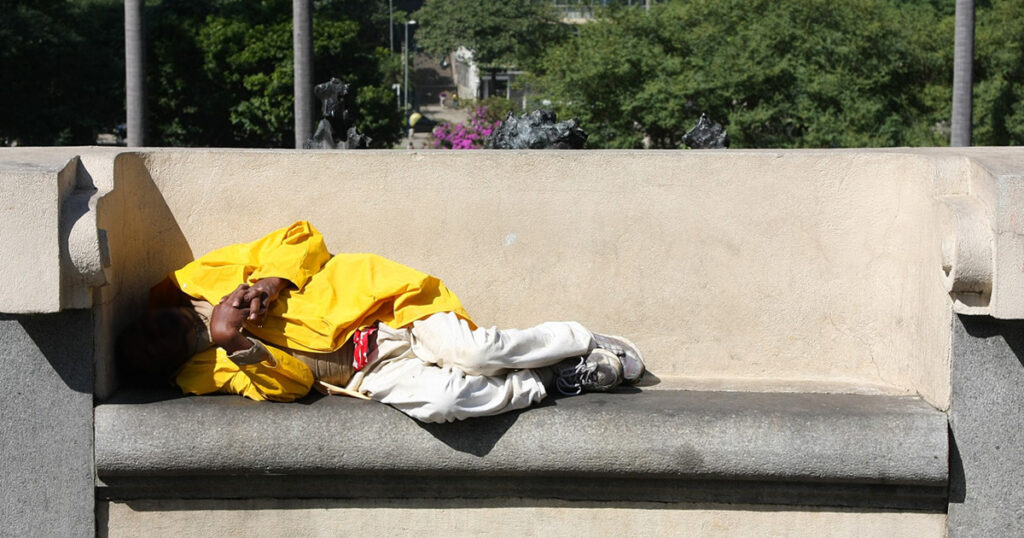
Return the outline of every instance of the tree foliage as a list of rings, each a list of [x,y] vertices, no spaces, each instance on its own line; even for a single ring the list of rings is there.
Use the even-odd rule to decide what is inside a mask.
[[[174,0],[150,6],[146,15],[150,22],[148,82],[151,102],[150,127],[155,144],[172,145],[265,147],[289,147],[294,137],[294,117],[291,0]],[[390,85],[396,78],[396,63],[383,47],[387,44],[386,5],[368,0],[319,1],[314,4],[314,74],[317,82],[338,76],[352,87],[346,105],[357,119],[359,129],[374,139],[374,147],[391,147],[401,136],[401,119],[394,106]],[[350,13],[359,14],[361,18],[351,18]]]
[[[590,147],[640,147],[646,134],[655,147],[680,147],[682,137],[704,111],[728,128],[734,147],[835,147],[945,144],[942,122],[948,118],[950,56],[942,51],[952,48],[952,24],[926,4],[883,0],[851,0],[839,3],[826,0],[689,0],[655,5],[647,15],[642,10],[624,9],[609,12],[605,18],[581,26],[578,36],[546,54],[533,84],[565,115],[576,116],[591,135]]]
[[[544,0],[428,0],[412,17],[418,20],[418,43],[436,54],[467,46],[483,67],[513,66],[531,71],[531,97],[550,100],[560,117],[577,117],[590,134],[589,147],[642,147],[645,137],[654,147],[677,148],[702,111],[727,126],[734,147],[837,147],[948,144],[953,48],[953,2],[949,0],[669,0],[654,3],[649,13],[617,1],[594,22],[572,26],[561,23]],[[293,136],[291,0],[147,0],[146,32],[149,142],[160,145],[290,147]],[[119,0],[0,0],[0,144],[89,144],[124,121],[123,1]],[[314,0],[315,81],[338,77],[353,86],[347,105],[377,147],[391,147],[401,136],[401,120],[390,85],[401,78],[400,57],[388,53],[388,3],[381,0]],[[973,143],[981,145],[1024,144],[1024,4],[1019,0],[985,0],[977,3]],[[396,8],[413,4],[396,0]]]
[[[289,147],[294,136],[291,0],[150,0],[146,6],[146,73],[149,142],[155,145]],[[124,22],[122,0],[0,0],[0,69],[5,83],[0,84],[0,142],[42,145],[55,144],[95,144],[97,133],[110,132],[124,120]],[[379,0],[316,0],[314,14],[314,73],[319,82],[336,75],[352,85],[349,105],[359,128],[374,139],[374,146],[391,147],[401,136],[401,119],[394,106],[390,85],[397,80],[398,62],[387,53],[387,4]]]
[[[75,1],[41,0],[28,1],[0,0],[0,134],[0,144],[17,142],[24,145],[95,144],[97,132],[110,132],[124,119],[124,54],[123,3],[119,0],[83,0]]]
[[[464,47],[472,51],[476,62],[485,67],[528,67],[545,49],[568,36],[569,27],[561,22],[550,2],[531,0],[511,0],[491,1],[469,0],[427,0],[423,7],[411,15],[418,23],[417,38],[421,46],[430,53],[440,56]]]
[[[973,140],[973,145],[1024,145],[1024,22],[1024,3],[1019,0],[993,0],[990,6],[979,10],[976,20],[975,70]]]

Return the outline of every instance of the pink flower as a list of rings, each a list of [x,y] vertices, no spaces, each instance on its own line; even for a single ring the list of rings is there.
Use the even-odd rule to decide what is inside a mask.
[[[467,122],[462,124],[441,123],[436,126],[432,132],[434,139],[434,146],[438,148],[463,149],[479,149],[483,147],[486,139],[501,125],[500,121],[489,123],[486,119],[487,110],[483,107],[478,107],[470,116]]]

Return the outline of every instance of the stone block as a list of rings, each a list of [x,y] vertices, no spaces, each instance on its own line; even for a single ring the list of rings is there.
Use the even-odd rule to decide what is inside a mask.
[[[4,241],[0,245],[0,271],[7,283],[0,291],[0,313],[51,313],[71,308],[87,308],[93,305],[93,290],[106,284],[109,279],[110,258],[105,231],[98,228],[96,207],[99,199],[107,193],[113,182],[110,150],[86,150],[90,163],[96,165],[90,172],[77,153],[81,148],[62,148],[44,151],[39,148],[19,148],[0,152],[0,224],[4,233]]]
[[[91,536],[94,528],[94,498],[92,364],[92,319],[88,310],[74,310],[54,314],[23,316],[0,315],[0,366],[4,373],[0,378],[0,446],[0,474],[3,486],[0,490],[0,518],[3,535],[24,537]]]
[[[960,316],[954,320],[953,347],[953,390],[949,416],[951,432],[949,531],[950,537],[999,536],[1019,536],[1024,526],[1024,462],[1021,456],[1024,451],[1024,363],[1024,321],[1007,322],[979,316]]]

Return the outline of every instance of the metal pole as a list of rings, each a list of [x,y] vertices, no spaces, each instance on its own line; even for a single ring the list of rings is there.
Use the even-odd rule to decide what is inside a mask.
[[[394,52],[393,35],[393,1],[389,0],[389,49],[392,54]]]
[[[403,89],[404,93],[403,104],[403,113],[407,112],[408,106],[408,27],[409,25],[408,20],[405,24],[405,38],[403,44],[403,74],[404,82]]]
[[[950,146],[971,146],[972,122],[972,81],[974,37],[974,0],[957,0],[955,6],[955,33],[954,56],[953,94],[951,125],[951,139]]]
[[[409,104],[408,96],[409,82],[408,76],[409,54],[409,26],[418,24],[415,20],[408,20],[405,24],[405,42],[403,48],[403,65],[405,88],[405,100],[404,98],[405,109],[407,109]]]
[[[302,149],[306,141],[312,137],[313,107],[312,88],[313,84],[312,45],[312,0],[293,0],[294,102],[295,129],[295,149]]]
[[[137,147],[145,145],[145,134],[146,128],[144,50],[144,0],[125,0],[124,6],[125,14],[125,50],[126,72],[126,129],[127,133],[126,142],[127,147]]]

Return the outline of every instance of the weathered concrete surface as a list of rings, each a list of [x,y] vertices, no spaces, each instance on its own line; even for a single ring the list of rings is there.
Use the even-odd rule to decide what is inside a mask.
[[[7,285],[0,289],[0,313],[51,313],[70,308],[87,308],[92,306],[92,290],[106,283],[109,258],[104,234],[96,227],[96,204],[112,187],[112,161],[117,150],[106,148],[5,148],[0,153],[0,228],[5,239],[0,245],[0,274],[6,275]]]
[[[293,476],[307,493],[282,485],[289,495],[317,495],[307,476],[362,476],[397,482],[390,494],[401,495],[397,477],[415,475],[424,489],[431,476],[446,481],[470,478],[497,495],[502,477],[528,478],[561,476],[570,481],[589,478],[668,480],[715,480],[931,487],[932,493],[912,491],[912,495],[944,499],[947,473],[946,416],[914,397],[649,391],[637,393],[588,394],[580,397],[559,399],[530,411],[445,425],[423,425],[386,406],[373,402],[333,397],[315,398],[293,405],[267,405],[232,396],[183,398],[145,403],[108,403],[96,407],[96,458],[99,477],[115,491],[104,496],[146,495],[133,484],[166,476],[207,477],[214,483],[237,474],[246,477],[247,490],[213,496],[258,495],[260,476]],[[623,492],[587,483],[588,494],[620,499]],[[190,480],[197,489],[170,491],[170,495],[186,497],[198,492],[200,480]],[[457,491],[432,491],[430,496],[461,496]],[[875,502],[886,507],[886,492],[879,490]],[[823,495],[813,502],[846,504]],[[495,478],[481,481],[481,474]]]
[[[1024,322],[998,322],[986,317],[962,316],[954,320],[953,395],[950,411],[950,423],[954,445],[951,449],[951,480],[949,514],[949,533],[954,537],[997,536],[1019,536],[1024,526],[1024,391]]]
[[[0,377],[0,504],[1,535],[9,536],[89,536],[94,528],[93,420],[91,336],[92,320],[89,311],[72,311],[57,314],[13,316],[0,315],[0,367],[4,373]]]
[[[919,394],[940,409],[949,405],[949,301],[942,248],[949,232],[939,221],[949,199],[967,199],[999,232],[989,246],[984,237],[949,241],[957,260],[972,260],[958,275],[995,279],[990,292],[958,291],[956,308],[987,310],[998,316],[1024,310],[1024,299],[1013,303],[1024,283],[1011,269],[1024,263],[1024,241],[1012,232],[1024,222],[998,200],[1023,197],[1011,187],[1024,153],[1020,148],[921,149],[703,152],[699,151],[482,152],[317,152],[222,150],[153,150],[115,155],[113,191],[97,203],[98,227],[107,229],[116,277],[100,292],[101,322],[112,334],[141,309],[145,287],[191,257],[227,243],[250,239],[301,218],[314,221],[336,251],[374,251],[443,277],[481,323],[522,327],[548,319],[576,319],[597,330],[629,333],[645,350],[652,369],[664,378],[845,384],[851,387],[887,387],[892,393]],[[2,148],[0,160],[48,159],[60,152],[40,148]],[[116,383],[101,358],[96,390],[102,398]],[[994,257],[994,269],[986,273],[986,256]]]
[[[60,209],[62,198],[66,192],[72,189],[75,181],[75,153],[55,152],[44,155],[46,158],[24,162],[7,158],[0,159],[0,219],[4,237],[0,245],[0,274],[5,275],[5,284],[0,290],[0,312],[15,313],[40,312],[55,312],[61,309],[60,232]]]
[[[482,325],[527,326],[549,319],[577,319],[596,330],[628,334],[644,349],[652,370],[662,377],[805,380],[888,386],[901,393],[919,394],[942,409],[948,401],[949,298],[943,287],[939,233],[934,220],[937,163],[950,157],[870,151],[800,151],[684,152],[594,151],[364,152],[356,153],[190,150],[141,152],[139,167],[158,188],[183,235],[166,239],[185,242],[196,255],[228,243],[251,239],[298,219],[309,219],[324,232],[333,251],[373,251],[442,277]]]
[[[239,501],[202,500],[194,501],[177,500],[112,502],[101,505],[100,536],[119,537],[240,536],[265,537],[282,535],[320,537],[352,535],[406,537],[438,536],[555,537],[650,537],[683,536],[745,537],[760,536],[803,538],[862,538],[904,536],[919,538],[939,538],[944,536],[945,514],[883,511],[861,512],[850,510],[738,505],[663,503],[584,503],[545,499],[504,498],[485,501],[461,500],[424,500],[410,501],[390,499],[336,500],[300,500],[266,499]]]

